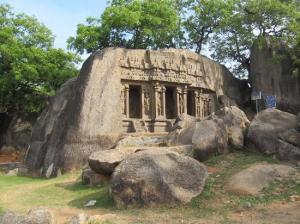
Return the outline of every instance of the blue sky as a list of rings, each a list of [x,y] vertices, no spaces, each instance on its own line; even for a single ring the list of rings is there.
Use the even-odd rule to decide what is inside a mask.
[[[35,17],[41,22],[45,24],[53,33],[56,36],[55,41],[55,47],[62,48],[66,49],[66,41],[68,37],[76,35],[77,24],[85,22],[85,18],[91,16],[100,16],[105,8],[107,0],[0,0],[0,4],[5,3],[11,5],[14,9],[15,12],[22,12]]]

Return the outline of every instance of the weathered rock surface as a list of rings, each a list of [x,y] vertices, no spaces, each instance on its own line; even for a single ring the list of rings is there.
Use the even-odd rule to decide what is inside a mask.
[[[295,129],[290,129],[286,131],[280,134],[279,133],[279,138],[288,143],[293,145],[297,147],[300,147],[300,132],[299,132]]]
[[[224,123],[225,124],[228,135],[229,143],[234,147],[238,149],[240,149],[244,147],[244,136],[246,133],[248,126],[249,128],[250,122],[246,115],[242,110],[235,106],[230,106],[232,107],[226,107],[219,110],[214,113],[210,116],[210,119],[221,119]]]
[[[238,194],[245,194],[256,195],[260,194],[263,189],[273,182],[279,179],[285,179],[290,177],[294,175],[297,171],[293,168],[289,166],[285,165],[265,164],[255,164],[248,168],[239,172],[231,177],[227,186],[227,190]]]
[[[105,175],[111,175],[118,164],[127,156],[134,153],[137,150],[134,148],[124,148],[120,149],[118,148],[116,149],[104,150],[96,152],[90,155],[88,162],[91,169],[97,173]]]
[[[227,153],[228,144],[230,144],[236,148],[240,149],[244,147],[244,136],[246,133],[250,123],[244,112],[237,107],[232,106],[220,109],[208,117],[201,121],[187,115],[178,118],[172,130],[166,138],[166,145],[193,145],[193,153],[194,157],[202,161],[208,158],[209,155],[219,153],[217,154]]]
[[[293,63],[286,49],[281,44],[279,48],[277,44],[272,44],[272,41],[268,40],[264,41],[260,38],[253,46],[251,50],[251,76],[252,86],[253,90],[257,91],[261,91],[265,95],[276,95],[276,100],[277,108],[286,111],[293,113],[299,113],[300,109],[300,93],[299,89],[300,83],[300,77],[293,75]],[[279,61],[278,59],[278,55],[284,55]],[[273,55],[277,55],[277,57]]]
[[[208,89],[215,93],[219,105],[241,104],[244,100],[242,94],[245,88],[244,83],[237,79],[223,66],[218,64],[207,58],[185,50],[168,49],[156,51],[146,50],[132,50],[117,48],[107,48],[90,56],[84,64],[78,77],[70,80],[64,84],[41,115],[35,125],[33,131],[29,150],[26,159],[26,163],[30,169],[38,169],[43,168],[44,175],[53,163],[53,172],[50,176],[55,176],[59,168],[64,172],[73,168],[80,167],[85,164],[90,154],[96,151],[112,148],[124,131],[122,121],[124,117],[122,107],[124,103],[121,98],[121,77],[125,76],[129,79],[139,77],[140,73],[145,74],[145,79],[153,79],[151,71],[149,76],[149,68],[155,68],[166,71],[167,64],[165,60],[173,59],[171,65],[177,71],[180,65],[190,74],[202,74],[199,88]],[[197,79],[188,79],[187,81],[195,84]],[[126,74],[133,71],[133,76]],[[229,99],[221,101],[221,98]]]
[[[72,217],[71,218],[66,224],[84,224],[101,223],[110,223],[110,220],[116,217],[116,216],[117,215],[113,214],[97,215],[89,216],[85,214],[82,213]]]
[[[15,213],[11,212],[6,212],[2,218],[0,218],[0,224],[54,224],[54,221],[52,213],[46,209],[42,209],[40,208],[38,209],[31,209],[25,216],[21,216]]]
[[[136,147],[144,147],[161,146],[165,145],[165,136],[157,135],[146,135],[142,134],[138,136],[127,136],[119,140],[114,147],[115,148]]]
[[[195,117],[185,114],[181,114],[176,120],[174,125],[166,138],[165,143],[170,146],[175,145],[188,145],[192,144],[192,137],[194,133],[197,120]]]
[[[225,154],[228,150],[228,138],[225,125],[222,119],[216,119],[214,120],[204,120],[196,124],[195,132],[194,133],[192,139],[193,153],[193,157],[201,161],[207,160],[210,155],[217,154]]]
[[[69,219],[68,224],[86,224],[88,220],[88,216],[86,214],[80,213],[82,214],[79,214],[70,218],[70,221]]]
[[[24,219],[24,217],[17,214],[13,212],[9,212],[11,211],[7,212],[1,217],[0,218],[0,224],[21,224]]]
[[[105,184],[105,183],[109,182],[109,177],[99,174],[88,168],[86,169],[84,169],[81,176],[82,178],[82,182],[85,186],[86,185],[93,187]]]
[[[198,195],[202,192],[207,175],[207,172],[205,166],[195,160],[164,149],[158,150],[149,150],[151,149],[135,153],[127,157],[119,164],[113,174],[112,181],[111,191],[115,201],[118,206],[154,206],[160,204],[173,204],[189,202],[192,198]]]
[[[24,151],[28,148],[30,141],[31,134],[32,128],[33,125],[36,120],[36,115],[26,116],[15,116],[10,119],[8,116],[3,122],[3,124],[0,124],[0,145],[1,149],[0,150],[1,152],[10,150],[13,151],[19,150]]]
[[[297,117],[298,123],[298,131],[300,131],[300,111]]]
[[[89,165],[92,170],[96,173],[100,174],[101,175],[110,176],[114,171],[117,166],[122,161],[128,156],[136,152],[144,150],[158,150],[165,149],[185,156],[189,156],[192,157],[192,145],[178,145],[176,146],[163,147],[155,146],[135,146],[118,148],[107,150],[102,150],[91,154],[89,158]]]
[[[297,127],[297,118],[295,115],[275,109],[267,109],[257,114],[251,123],[248,130],[247,139],[248,145],[250,149],[258,150],[264,153],[277,155],[281,159],[292,161],[300,161],[300,148],[297,147],[298,141],[298,134],[295,130]]]
[[[26,160],[26,162],[31,169],[38,169],[43,166],[45,172],[52,163],[54,167],[52,176],[55,176],[58,169],[69,170],[73,168],[82,166],[87,160],[89,155],[95,151],[112,147],[120,135],[121,129],[121,122],[120,93],[121,86],[120,79],[120,75],[116,70],[118,61],[113,59],[119,57],[120,52],[111,49],[107,49],[92,55],[84,64],[82,69],[78,78],[72,79],[65,83],[52,100],[49,107],[45,110],[39,118],[34,127],[29,151]]]

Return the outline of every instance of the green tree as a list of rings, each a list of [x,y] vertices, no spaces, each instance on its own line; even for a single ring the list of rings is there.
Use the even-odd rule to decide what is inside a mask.
[[[217,31],[217,29],[221,27],[229,16],[231,15],[233,4],[232,6],[232,1],[216,0],[187,0],[184,5],[186,8],[186,18],[184,18],[183,26],[187,33],[188,39],[187,41],[190,48],[195,49],[195,53],[200,53],[203,47],[208,41],[211,34]]]
[[[79,53],[90,52],[107,47],[109,47],[143,48],[141,49],[150,48],[165,48],[178,46],[180,33],[180,18],[176,1],[168,0],[114,0],[104,11],[100,18],[87,18],[86,24],[79,24],[77,28],[77,33],[76,37],[72,37],[68,39],[69,48],[78,51]]]
[[[250,51],[253,44],[259,37],[268,38],[278,42],[283,43],[288,47],[293,48],[296,44],[297,36],[299,32],[299,14],[300,16],[299,3],[295,0],[249,0],[245,1],[241,0],[235,0],[231,18],[226,19],[226,23],[215,33],[210,40],[210,44],[214,52],[212,55],[213,58],[221,62],[231,62],[233,71],[240,76],[244,77],[251,74],[250,67]]]
[[[10,6],[6,5],[0,5],[0,97],[0,111],[10,113],[23,112],[21,113],[32,112],[38,112],[44,107],[47,97],[53,95],[56,89],[69,78],[75,76],[78,72],[74,64],[80,59],[72,53],[66,52],[61,49],[57,49],[53,48],[54,37],[49,29],[42,24],[38,22],[36,18],[23,14],[17,14],[13,12]]]

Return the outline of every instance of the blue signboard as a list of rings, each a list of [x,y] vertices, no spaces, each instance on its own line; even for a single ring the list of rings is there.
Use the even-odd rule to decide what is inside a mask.
[[[276,96],[272,95],[270,96],[266,96],[265,99],[265,104],[266,108],[276,108]]]

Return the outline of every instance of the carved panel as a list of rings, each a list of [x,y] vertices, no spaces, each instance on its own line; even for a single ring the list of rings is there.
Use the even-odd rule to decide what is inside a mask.
[[[119,62],[121,69],[121,73],[122,79],[134,80],[141,81],[161,81],[187,84],[195,86],[200,86],[204,82],[202,78],[205,74],[203,62],[199,60],[186,59],[185,57],[170,57],[160,54],[156,54],[151,52],[150,55],[142,57],[130,56],[122,57]]]

